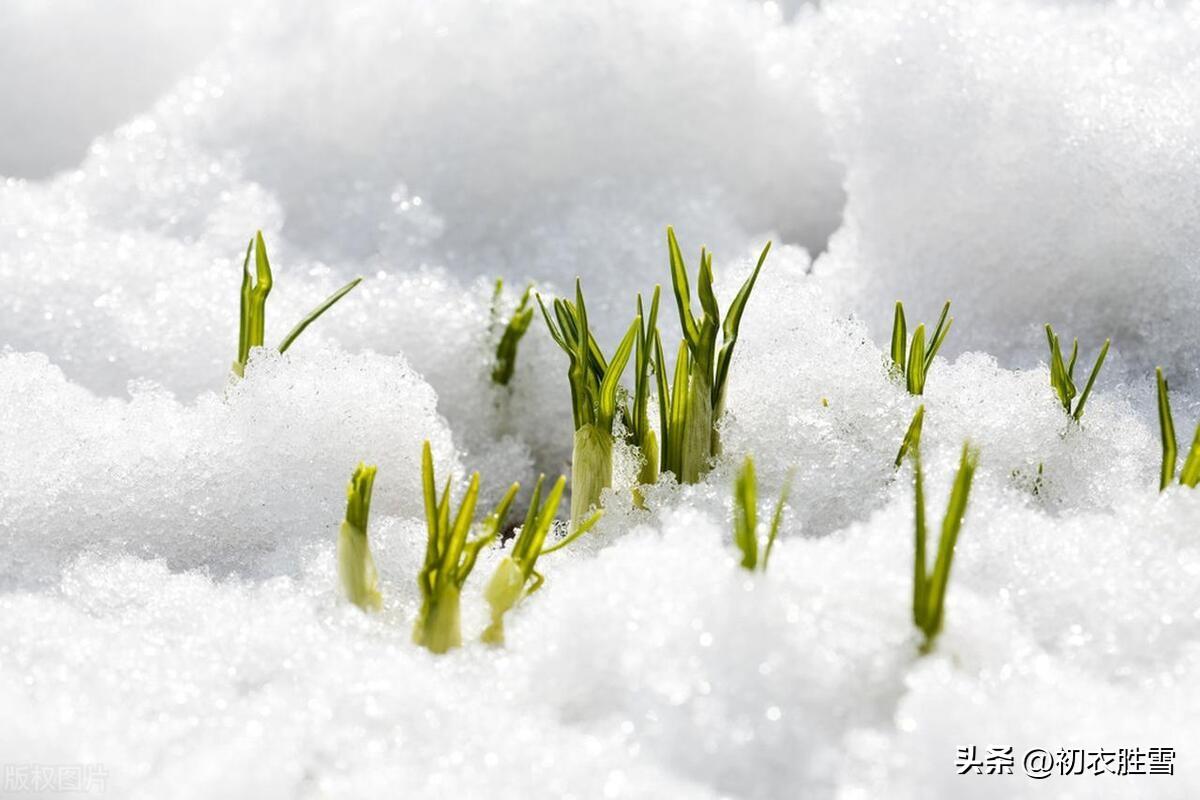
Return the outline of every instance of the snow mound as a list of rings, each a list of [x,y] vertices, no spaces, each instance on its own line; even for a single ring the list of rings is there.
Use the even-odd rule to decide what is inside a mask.
[[[174,569],[205,568],[216,574],[269,575],[294,571],[300,543],[330,540],[345,512],[345,486],[359,461],[380,465],[374,507],[380,514],[421,515],[420,464],[422,441],[430,439],[440,469],[460,471],[448,428],[435,411],[436,398],[428,386],[399,358],[324,351],[302,357],[259,351],[252,357],[243,380],[231,385],[223,395],[208,394],[186,407],[154,385],[133,385],[130,400],[101,399],[70,383],[41,356],[9,353],[0,358],[3,430],[10,445],[2,451],[0,525],[6,532],[0,582],[9,588],[57,579],[61,566],[83,550],[163,558]]]
[[[835,3],[823,9],[822,105],[831,126],[838,159],[845,164],[847,199],[843,224],[818,268],[851,283],[847,297],[883,342],[897,298],[927,317],[951,297],[961,324],[947,350],[986,349],[1010,364],[1029,364],[1045,352],[1039,326],[1048,322],[1092,348],[1110,336],[1127,356],[1130,373],[1142,375],[1160,363],[1182,382],[1195,377],[1200,256],[1195,220],[1200,217],[1200,97],[1194,89],[1200,68],[1194,57],[1200,29],[1195,3],[1152,8],[1144,4],[941,3],[907,0],[887,7],[868,2]]]

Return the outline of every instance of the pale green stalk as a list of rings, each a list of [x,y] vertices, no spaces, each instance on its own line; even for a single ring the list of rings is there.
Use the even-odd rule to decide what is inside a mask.
[[[367,531],[372,490],[377,467],[360,464],[354,472],[347,491],[347,511],[339,532],[337,552],[339,577],[344,591],[350,601],[364,610],[378,610],[383,605],[378,583],[378,573],[369,546]]]

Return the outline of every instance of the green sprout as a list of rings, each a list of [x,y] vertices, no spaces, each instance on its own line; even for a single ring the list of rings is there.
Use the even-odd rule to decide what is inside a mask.
[[[1164,491],[1174,480],[1177,462],[1178,446],[1169,402],[1167,381],[1161,368],[1156,368],[1158,407],[1163,454],[1160,483],[1160,491]],[[1200,425],[1198,425],[1193,441],[1179,476],[1179,483],[1194,489],[1200,482]]]
[[[581,284],[576,280],[576,303],[556,298],[553,305],[556,322],[552,320],[539,294],[537,299],[551,336],[569,356],[568,374],[571,390],[575,432],[574,436],[571,479],[571,526],[573,530],[581,524],[590,509],[599,505],[602,491],[612,485],[613,425],[617,410],[617,392],[621,375],[629,359],[642,324],[640,315],[633,321],[610,361],[606,361],[590,332]]]
[[[696,483],[708,469],[712,458],[721,452],[721,445],[716,426],[723,414],[727,379],[742,315],[757,278],[771,246],[770,242],[765,246],[752,273],[739,290],[729,307],[722,325],[719,306],[713,290],[712,254],[701,248],[697,287],[701,310],[699,318],[693,315],[691,307],[691,292],[686,268],[673,228],[667,228],[672,281],[688,356],[686,363],[688,374],[686,390],[671,402],[684,402],[687,410],[679,415],[683,423],[682,456],[674,470],[677,478],[684,483]],[[718,353],[716,346],[718,330],[722,332],[722,345]]]
[[[688,397],[688,387],[690,367],[690,358],[687,342],[682,340],[677,355],[673,378],[668,385],[666,362],[659,333],[655,331],[655,356],[659,403],[661,443],[660,442],[661,472],[670,472],[677,476],[685,474],[684,459],[684,443],[686,435],[689,408]]]
[[[637,481],[639,485],[650,485],[657,482],[660,468],[659,444],[654,431],[650,425],[648,411],[651,381],[651,373],[657,371],[652,345],[657,336],[657,318],[661,288],[656,286],[652,297],[649,315],[644,316],[641,294],[637,299],[637,318],[645,320],[645,325],[637,328],[634,357],[635,381],[632,412],[624,415],[628,430],[628,441],[637,448],[643,458]],[[635,501],[639,507],[645,503],[639,491],[635,489]]]
[[[920,455],[920,429],[910,443],[909,451],[914,465],[915,538],[912,610],[914,623],[925,635],[920,652],[929,653],[943,626],[946,593],[957,540],[966,511],[974,473],[978,463],[978,452],[964,444],[942,528],[932,573],[928,571],[926,552],[927,539],[923,473]]]
[[[922,431],[925,406],[923,405],[918,407],[908,428],[897,455],[894,464],[898,470],[902,464],[904,458],[910,450],[919,440]]]
[[[927,347],[924,324],[918,325],[910,341],[907,335],[907,326],[902,302],[896,301],[891,344],[891,357],[894,371],[905,378],[907,390],[914,395],[922,395],[929,369],[953,322],[953,318],[948,316],[950,301],[945,302],[937,324]]]
[[[266,301],[274,283],[266,247],[260,230],[248,245],[243,266],[243,279],[241,289],[238,355],[231,368],[236,376],[242,377],[251,349],[263,346],[265,335],[265,317]],[[284,337],[277,349],[283,354],[307,327],[360,283],[363,278],[359,276],[336,291],[307,315]],[[252,278],[249,266],[252,252],[255,258],[255,274]]]
[[[601,511],[596,512],[570,535],[552,547],[544,547],[546,538],[553,525],[566,483],[565,478],[560,477],[552,488],[544,504],[539,507],[545,475],[540,475],[536,483],[525,520],[509,554],[500,561],[484,593],[491,610],[491,622],[482,635],[482,641],[491,644],[504,644],[504,615],[525,597],[534,593],[544,584],[544,577],[534,568],[540,556],[561,549],[591,528],[603,516]]]
[[[765,571],[782,521],[784,509],[790,489],[791,477],[790,473],[774,510],[761,560],[759,554],[757,511],[757,483],[753,459],[747,456],[736,478],[734,493],[734,512],[733,535],[735,544],[742,553],[741,567],[751,571],[758,569]]]
[[[354,472],[347,491],[347,506],[345,518],[340,528],[337,547],[339,576],[347,598],[353,603],[365,611],[381,609],[382,600],[378,585],[378,574],[369,546],[367,531],[372,490],[377,468],[360,463]]]
[[[1074,421],[1079,421],[1087,401],[1109,349],[1111,340],[1106,339],[1095,362],[1083,392],[1073,406],[1073,401],[1077,394],[1077,389],[1073,380],[1078,351],[1078,338],[1074,339],[1072,350],[1069,360],[1065,365],[1058,336],[1054,332],[1051,326],[1048,322],[1045,326],[1050,352],[1050,383],[1065,411]]]
[[[531,324],[534,312],[530,303],[533,286],[531,282],[525,289],[513,314],[506,326],[497,344],[493,369],[491,375],[494,385],[508,386],[515,370],[518,346]],[[495,315],[497,304],[503,288],[503,280],[497,280],[493,300],[493,316]]]
[[[478,472],[473,474],[452,521],[451,512],[451,480],[447,480],[439,500],[436,491],[431,445],[426,441],[423,448],[422,465],[423,490],[428,536],[425,560],[417,579],[423,602],[414,627],[413,638],[415,643],[439,655],[461,645],[460,604],[461,590],[474,566],[480,551],[494,539],[505,518],[519,488],[519,484],[513,484],[493,511],[483,522],[481,535],[472,541],[467,538],[474,521],[480,483]]]

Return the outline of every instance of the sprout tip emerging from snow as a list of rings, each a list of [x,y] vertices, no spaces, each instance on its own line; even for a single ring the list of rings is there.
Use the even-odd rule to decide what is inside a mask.
[[[914,471],[915,535],[912,612],[915,625],[923,634],[921,653],[928,653],[933,647],[943,625],[946,593],[958,535],[966,512],[973,476],[978,463],[978,452],[964,443],[946,514],[943,521],[932,573],[928,571],[926,552],[927,533],[923,473],[920,454],[920,428],[908,446]]]
[[[363,610],[377,610],[383,605],[378,585],[378,573],[370,550],[367,532],[371,498],[376,471],[376,466],[366,466],[360,463],[354,472],[347,491],[347,506],[345,518],[340,529],[337,549],[339,578],[348,599]]]
[[[663,469],[672,471],[682,483],[696,483],[707,471],[713,458],[721,452],[721,445],[716,426],[723,412],[726,383],[743,312],[771,246],[769,241],[762,250],[754,270],[740,288],[727,310],[723,324],[713,286],[712,254],[701,248],[697,286],[701,312],[699,317],[693,315],[687,270],[673,229],[668,226],[667,233],[673,291],[676,298],[685,347],[688,356],[686,363],[688,380],[684,391],[675,390],[669,404],[682,404],[684,408],[672,411],[670,416],[682,424],[682,441],[670,445],[660,442],[665,451],[672,446],[672,459],[663,458]],[[716,346],[718,330],[722,333],[722,345],[718,353]],[[660,395],[660,404],[665,405],[665,395]],[[660,375],[660,390],[665,382]],[[666,371],[659,361],[660,372]]]
[[[243,267],[243,279],[241,289],[238,356],[232,367],[233,374],[242,377],[252,348],[263,346],[265,335],[265,314],[267,298],[273,285],[273,278],[266,247],[260,230],[247,246]],[[280,353],[286,352],[298,336],[313,322],[361,282],[361,277],[354,279],[340,288],[303,318],[283,339],[278,348]],[[252,278],[249,266],[252,253],[255,260],[255,273]]]
[[[920,437],[922,429],[925,410],[923,403],[916,411],[907,430],[895,460],[894,465],[898,470],[901,466],[904,458]]]
[[[784,510],[790,490],[791,478],[790,473],[774,509],[765,545],[760,560],[757,524],[757,482],[753,459],[747,456],[736,478],[734,492],[733,539],[742,555],[740,565],[751,572],[760,569],[765,572],[782,521]]]
[[[491,377],[494,384],[507,387],[515,370],[518,347],[531,324],[534,313],[531,303],[533,286],[531,282],[525,289],[497,344]],[[497,280],[492,305],[493,320],[496,316],[498,303],[503,289],[503,280]]]
[[[460,598],[462,588],[476,562],[479,552],[495,538],[520,487],[513,483],[493,512],[483,521],[481,535],[472,541],[467,538],[473,525],[480,484],[479,473],[474,473],[453,517],[451,506],[451,482],[448,478],[439,500],[436,489],[431,447],[427,440],[423,446],[422,467],[423,494],[428,536],[425,559],[418,577],[422,603],[414,628],[413,641],[439,655],[461,645]]]
[[[600,517],[602,512],[597,511],[567,538],[550,548],[545,548],[546,539],[553,526],[567,479],[561,477],[556,481],[545,501],[539,506],[544,479],[543,475],[537,479],[526,517],[508,555],[500,561],[484,593],[485,598],[491,610],[491,622],[481,637],[484,642],[498,645],[504,643],[504,615],[525,597],[533,593],[542,586],[545,578],[534,568],[540,556],[562,548],[591,528]]]
[[[537,299],[550,334],[569,357],[569,374],[575,430],[571,474],[571,527],[577,529],[592,508],[599,505],[602,491],[611,486],[612,473],[613,426],[617,408],[617,393],[621,375],[630,358],[642,322],[640,316],[633,321],[609,362],[605,360],[589,329],[586,307],[580,282],[577,278],[575,303],[560,299],[553,300],[554,320],[550,316],[539,294]]]
[[[1075,421],[1080,421],[1086,404],[1109,349],[1111,340],[1106,339],[1100,351],[1081,395],[1075,400],[1077,393],[1073,375],[1079,350],[1078,339],[1074,339],[1070,359],[1065,364],[1058,336],[1054,332],[1051,325],[1047,323],[1045,327],[1050,353],[1050,383],[1065,412]]]
[[[1163,454],[1160,483],[1160,491],[1164,491],[1174,479],[1177,462],[1178,446],[1169,401],[1167,381],[1161,368],[1156,368],[1158,410]],[[1179,483],[1193,489],[1200,481],[1200,425],[1198,425],[1190,448],[1182,469],[1179,474]]]
[[[910,340],[907,335],[907,326],[902,302],[896,301],[891,343],[891,357],[893,370],[905,379],[905,385],[910,394],[917,395],[923,394],[926,378],[935,356],[942,344],[953,322],[953,318],[948,316],[950,301],[945,302],[936,326],[927,347],[924,324],[919,325]]]

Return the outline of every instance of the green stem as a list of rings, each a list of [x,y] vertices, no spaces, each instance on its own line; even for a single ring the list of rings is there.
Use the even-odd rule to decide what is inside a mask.
[[[413,637],[415,643],[426,648],[436,654],[441,654],[462,645],[460,617],[460,589],[450,581],[437,594],[425,601],[415,627]]]

